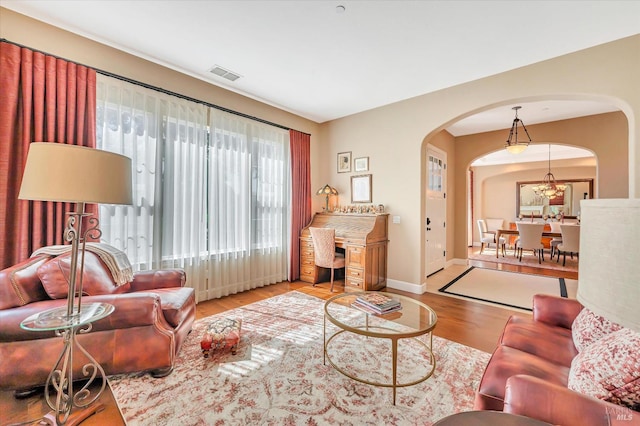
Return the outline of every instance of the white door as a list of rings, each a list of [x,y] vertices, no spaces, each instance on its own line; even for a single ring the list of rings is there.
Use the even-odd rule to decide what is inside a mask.
[[[445,267],[446,255],[446,185],[447,181],[446,176],[447,171],[446,162],[446,153],[430,145],[427,147],[427,179],[426,186],[427,190],[426,197],[425,243],[426,253],[426,275],[429,276]]]

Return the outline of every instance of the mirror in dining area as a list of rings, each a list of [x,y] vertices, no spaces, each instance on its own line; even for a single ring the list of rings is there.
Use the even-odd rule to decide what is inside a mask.
[[[552,217],[563,213],[565,218],[576,218],[580,211],[580,200],[593,198],[593,191],[594,179],[568,179],[566,180],[557,180],[556,184],[567,186],[563,194],[552,199],[549,199],[535,193],[534,188],[542,183],[541,181],[524,181],[516,182],[516,217],[542,217],[547,216]]]

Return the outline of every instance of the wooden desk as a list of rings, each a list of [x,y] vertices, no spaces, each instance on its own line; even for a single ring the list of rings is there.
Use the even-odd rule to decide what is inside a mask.
[[[356,214],[334,213],[316,213],[311,222],[301,231],[300,242],[300,280],[314,284],[323,281],[321,274],[325,269],[316,266],[314,260],[314,250],[309,227],[332,228],[336,229],[336,246],[345,250],[345,291],[354,290],[363,290],[368,291],[379,290],[386,286],[387,268],[388,222],[388,214]]]
[[[498,229],[496,232],[496,241],[499,241],[499,238],[503,235],[519,235],[519,231],[516,229]],[[562,234],[559,232],[543,231],[542,237],[551,238],[561,238]],[[499,256],[499,250],[496,250],[496,258],[500,257]]]

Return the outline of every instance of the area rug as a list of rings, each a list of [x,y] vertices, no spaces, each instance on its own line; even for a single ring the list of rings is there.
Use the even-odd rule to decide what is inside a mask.
[[[557,255],[553,260],[549,259],[549,253],[545,252],[543,262],[539,264],[537,256],[533,255],[532,251],[524,251],[522,261],[515,257],[512,250],[507,250],[506,254],[503,258],[502,253],[497,259],[495,255],[495,248],[483,249],[483,254],[479,254],[479,250],[468,256],[469,260],[478,260],[487,262],[502,263],[513,265],[526,266],[561,271],[574,272],[578,273],[578,267],[579,261],[577,257],[572,258],[567,254],[565,267],[563,264],[563,256],[559,257],[561,261],[557,262]]]
[[[577,280],[518,273],[498,270],[471,267],[446,285],[439,289],[439,292],[502,306],[532,311],[532,302],[534,294],[547,294],[575,299],[577,290]]]
[[[129,425],[169,424],[174,425],[318,425],[326,424],[359,425],[430,425],[439,419],[451,414],[472,409],[474,394],[490,354],[434,336],[433,345],[436,367],[433,375],[424,382],[397,390],[396,406],[392,405],[392,389],[359,383],[340,374],[329,363],[323,364],[323,300],[295,291],[196,321],[177,358],[174,371],[168,377],[156,379],[146,374],[111,375],[109,381],[118,404]],[[332,348],[335,352],[334,362],[348,364],[363,374],[371,373],[370,379],[385,381],[391,377],[388,339],[354,338],[354,334],[344,333]],[[204,328],[211,320],[225,317],[242,318],[242,337],[235,356],[227,351],[216,352],[208,359],[203,358],[199,343]],[[399,345],[399,380],[406,383],[414,376],[430,368],[430,356],[412,339],[402,339]],[[332,325],[327,325],[327,331],[335,331]]]

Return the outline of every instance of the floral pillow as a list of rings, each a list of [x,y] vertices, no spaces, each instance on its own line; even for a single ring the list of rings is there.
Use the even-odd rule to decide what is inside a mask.
[[[601,316],[597,315],[587,308],[583,308],[574,321],[572,325],[572,338],[575,346],[579,353],[592,343],[613,332],[620,330],[622,326],[612,322]]]
[[[640,410],[640,333],[627,328],[622,328],[603,337],[592,343],[576,356],[572,362],[569,375],[568,388],[575,391],[636,410]]]

